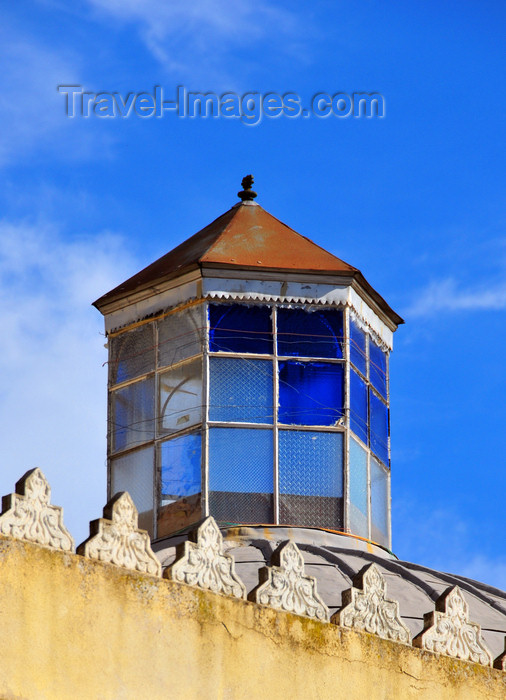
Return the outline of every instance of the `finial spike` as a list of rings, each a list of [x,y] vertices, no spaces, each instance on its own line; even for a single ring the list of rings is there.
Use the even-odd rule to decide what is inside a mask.
[[[241,184],[244,189],[238,193],[238,197],[243,201],[253,201],[257,197],[257,193],[252,190],[252,187],[254,180],[253,176],[251,174],[245,176],[242,180]]]

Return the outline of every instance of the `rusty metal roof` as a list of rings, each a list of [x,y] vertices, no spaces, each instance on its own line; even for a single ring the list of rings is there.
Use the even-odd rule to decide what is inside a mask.
[[[251,202],[243,202],[234,206],[200,231],[144,269],[95,301],[94,305],[99,309],[106,304],[149,286],[178,276],[193,269],[217,266],[227,268],[278,270],[306,273],[310,272],[333,274],[357,279],[371,296],[395,323],[403,323],[401,319],[366,281],[358,269],[343,261],[292,229],[267,212],[260,206]]]

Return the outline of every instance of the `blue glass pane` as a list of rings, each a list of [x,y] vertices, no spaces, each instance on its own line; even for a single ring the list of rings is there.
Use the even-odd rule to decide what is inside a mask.
[[[210,324],[209,339],[209,348],[211,352],[224,352],[272,354],[273,350],[271,309],[267,307],[238,305],[211,305],[209,307],[209,320]]]
[[[368,406],[367,399],[368,393],[366,384],[355,371],[351,369],[350,372],[350,425],[353,432],[367,444],[368,432]]]
[[[386,355],[372,340],[369,345],[370,361],[370,373],[369,377],[372,384],[385,399],[387,398],[386,365],[387,365]]]
[[[353,533],[363,537],[368,537],[368,513],[367,474],[367,452],[355,440],[350,439],[350,464],[349,468],[350,510],[349,514],[350,528]]]
[[[370,443],[372,451],[388,466],[388,407],[371,391],[369,391],[370,409]]]
[[[273,435],[272,430],[232,428],[210,428],[209,433],[209,487],[210,491],[258,493],[273,493]]]
[[[293,430],[280,430],[279,435],[279,488],[281,494],[294,494],[307,496],[338,497],[343,495],[343,434]]]
[[[251,360],[236,358],[226,358],[210,357],[210,396],[209,419],[213,421],[228,421],[266,423],[273,423],[273,387],[272,364],[271,360]]]
[[[200,493],[201,489],[201,434],[198,432],[174,438],[161,444],[161,478],[162,506],[165,501]]]
[[[278,355],[308,357],[342,358],[343,326],[343,315],[341,311],[329,309],[323,310],[307,311],[300,309],[291,309],[279,308],[277,314],[277,339]]]
[[[366,376],[366,333],[350,318],[350,357],[351,361],[364,376]]]
[[[335,425],[343,414],[343,365],[317,362],[280,361],[279,366],[279,421],[286,424],[309,425]]]
[[[371,536],[373,540],[388,547],[388,475],[385,469],[375,460],[371,458],[371,519],[372,529]]]
[[[154,377],[136,382],[111,393],[112,407],[112,419],[113,451],[121,450],[149,440],[154,438]]]

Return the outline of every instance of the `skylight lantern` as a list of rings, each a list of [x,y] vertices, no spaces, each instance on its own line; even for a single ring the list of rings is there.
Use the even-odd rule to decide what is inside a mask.
[[[128,489],[140,513],[140,523],[158,540],[182,530],[210,514],[221,524],[254,524],[283,525],[344,531],[390,547],[389,357],[394,332],[402,320],[357,270],[274,218],[254,201],[253,178],[246,176],[236,205],[182,244],[95,302],[95,306],[104,314],[109,351],[108,414],[108,495]]]

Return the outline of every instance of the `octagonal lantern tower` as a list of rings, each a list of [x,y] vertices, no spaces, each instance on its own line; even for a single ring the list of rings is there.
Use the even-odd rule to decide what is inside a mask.
[[[109,354],[108,409],[108,496],[122,490],[129,491],[140,513],[140,523],[156,540],[175,534],[210,514],[220,523],[277,524],[344,531],[390,547],[389,355],[394,331],[402,320],[357,270],[277,220],[254,201],[251,176],[244,178],[239,203],[179,246],[95,302],[105,317]]]

